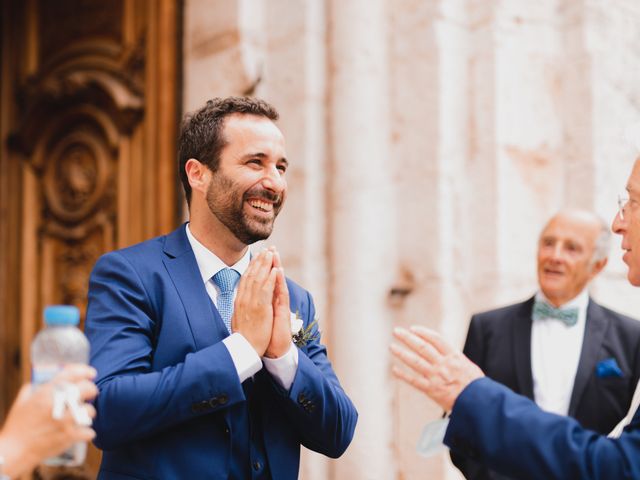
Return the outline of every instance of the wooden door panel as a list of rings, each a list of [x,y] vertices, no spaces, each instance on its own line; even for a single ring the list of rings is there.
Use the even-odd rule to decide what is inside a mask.
[[[175,147],[179,70],[177,66],[179,0],[111,0],[102,3],[91,0],[2,0],[2,74],[0,132],[3,141],[0,156],[0,239],[7,245],[0,257],[0,340],[3,353],[0,357],[0,367],[15,373],[0,380],[2,395],[1,411],[5,413],[19,383],[30,378],[29,346],[35,333],[41,328],[41,312],[45,305],[57,303],[75,304],[85,313],[88,277],[95,261],[102,253],[167,232],[177,224]],[[99,455],[94,450],[87,465],[72,472],[85,478],[95,476]],[[49,478],[60,472],[42,470],[42,475]]]

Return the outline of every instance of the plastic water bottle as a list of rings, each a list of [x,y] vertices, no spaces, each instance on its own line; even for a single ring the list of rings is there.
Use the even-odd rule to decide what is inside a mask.
[[[32,374],[32,384],[36,386],[49,381],[67,364],[72,363],[88,364],[89,360],[89,342],[83,333],[78,327],[80,316],[79,310],[75,306],[61,305],[56,305],[44,308],[44,320],[46,327],[37,334],[31,346]],[[50,458],[43,462],[48,465],[63,466],[78,466],[84,462],[87,446],[85,442],[78,442],[58,456]]]

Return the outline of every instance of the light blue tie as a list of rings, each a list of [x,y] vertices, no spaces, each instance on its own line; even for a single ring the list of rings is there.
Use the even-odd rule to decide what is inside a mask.
[[[555,308],[545,302],[536,300],[534,304],[532,318],[534,320],[549,318],[557,319],[569,326],[573,326],[577,323],[578,317],[578,308],[573,308],[563,309]]]
[[[224,268],[217,272],[212,278],[215,284],[219,287],[220,291],[217,300],[217,308],[229,333],[231,333],[231,319],[233,311],[233,299],[234,289],[241,275],[235,270],[228,268]]]

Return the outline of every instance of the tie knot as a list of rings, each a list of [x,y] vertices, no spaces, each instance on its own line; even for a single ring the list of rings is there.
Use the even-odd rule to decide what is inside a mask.
[[[536,300],[534,304],[532,318],[535,320],[546,318],[550,318],[560,320],[568,326],[572,326],[576,324],[578,319],[578,308],[572,308],[562,309],[554,307],[545,302]]]
[[[240,274],[236,270],[228,268],[224,268],[217,272],[212,278],[214,282],[219,288],[222,293],[233,291],[234,288],[240,277]]]

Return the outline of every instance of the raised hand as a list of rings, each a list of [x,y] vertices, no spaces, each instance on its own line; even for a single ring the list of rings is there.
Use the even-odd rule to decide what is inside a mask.
[[[5,463],[3,473],[12,478],[28,473],[42,460],[60,453],[77,441],[90,441],[96,434],[89,426],[78,425],[67,408],[62,418],[54,419],[52,415],[54,390],[57,383],[70,383],[77,386],[80,394],[80,400],[84,402],[93,399],[99,391],[92,381],[96,374],[95,369],[85,365],[69,365],[51,381],[36,388],[25,384],[21,389],[7,416],[5,423],[0,433],[0,454],[4,457]],[[89,417],[95,417],[95,409],[91,404],[82,403],[81,408],[85,409]]]
[[[234,311],[232,319],[232,331],[240,333],[247,339],[259,356],[263,356],[270,342],[274,321],[273,299],[276,282],[277,270],[273,268],[273,260],[274,254],[272,250],[265,250],[252,258],[249,266],[240,279],[234,305]]]
[[[447,411],[451,410],[455,401],[464,388],[474,380],[484,375],[481,369],[460,352],[445,342],[439,334],[434,331],[421,326],[414,326],[409,330],[398,328],[394,329],[394,336],[404,344],[408,349],[395,344],[390,347],[392,354],[413,371],[409,371],[393,366],[394,375],[424,393]]]
[[[274,256],[274,265],[273,267],[276,272],[276,282],[273,300],[274,320],[273,328],[270,341],[265,353],[265,356],[269,358],[278,358],[286,354],[290,348],[292,343],[289,294],[284,273],[279,255],[273,246],[272,249]]]

